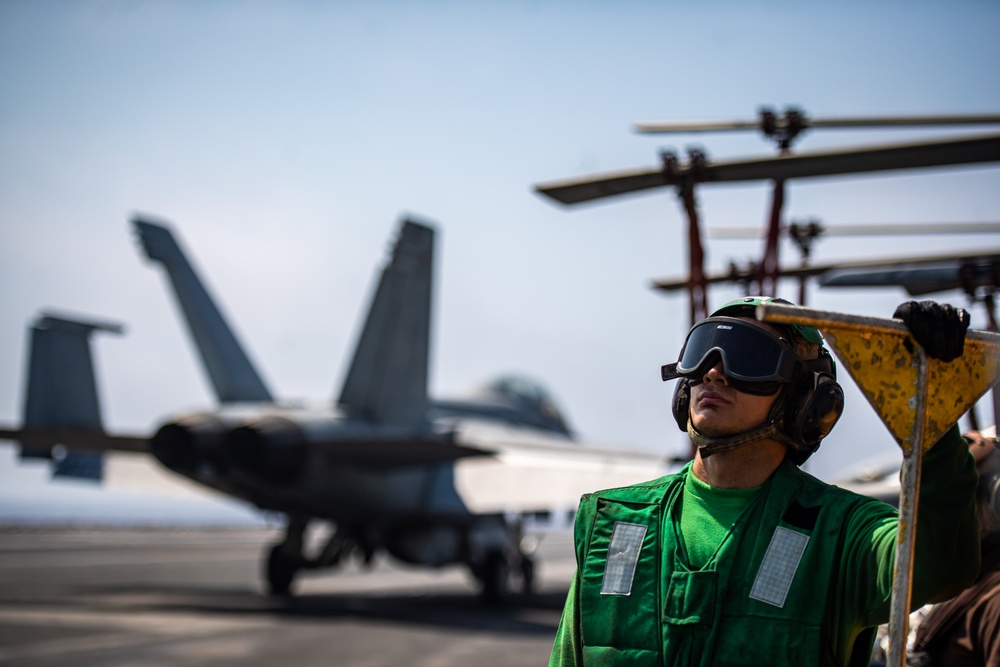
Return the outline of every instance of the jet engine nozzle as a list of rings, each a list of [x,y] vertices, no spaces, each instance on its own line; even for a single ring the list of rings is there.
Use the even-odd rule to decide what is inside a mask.
[[[199,472],[216,472],[222,463],[222,447],[227,426],[215,415],[199,413],[183,417],[175,421],[164,424],[152,438],[151,445],[154,456],[167,467],[186,475],[193,475]]]
[[[277,483],[287,483],[298,477],[306,462],[306,439],[301,429],[292,421],[279,417],[265,417],[249,424],[235,428],[229,432],[225,439],[224,448],[227,462],[234,468]]]

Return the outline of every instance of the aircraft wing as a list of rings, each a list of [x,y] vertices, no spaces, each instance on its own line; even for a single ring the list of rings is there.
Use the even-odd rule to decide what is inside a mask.
[[[591,177],[538,184],[535,190],[563,204],[574,204],[637,191],[689,182],[704,183],[802,178],[891,170],[979,163],[1000,161],[1000,133],[961,139],[809,153],[698,165],[678,165],[669,171],[662,168],[616,172]]]
[[[328,463],[338,464],[359,465],[378,468],[391,468],[451,462],[462,458],[493,455],[495,451],[477,445],[459,444],[449,437],[436,438],[430,437],[423,439],[385,439],[320,442],[314,445],[322,450],[322,454]],[[93,429],[64,427],[58,428],[27,427],[18,429],[3,427],[0,431],[0,440],[10,440],[19,442],[28,447],[47,449],[57,445],[62,445],[71,450],[83,450],[101,452],[110,451],[147,453],[151,451],[150,439],[144,436],[106,434],[102,431]]]
[[[80,449],[94,451],[115,451],[148,453],[150,449],[149,439],[144,436],[120,435],[107,434],[100,429],[67,427],[25,427],[20,429],[0,428],[0,439],[18,441],[27,447],[47,449],[60,444],[70,449]]]
[[[322,455],[328,464],[343,464],[382,469],[399,468],[452,462],[463,458],[493,456],[495,451],[474,445],[456,443],[449,438],[437,438],[400,440],[392,439],[349,442],[334,442],[316,445],[322,450]]]

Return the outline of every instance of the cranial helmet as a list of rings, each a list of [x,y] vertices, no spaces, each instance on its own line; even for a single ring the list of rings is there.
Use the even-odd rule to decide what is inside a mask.
[[[788,337],[777,337],[765,329],[742,321],[755,318],[757,306],[764,303],[790,303],[780,298],[749,296],[729,302],[695,325],[689,332],[677,362],[661,367],[662,380],[680,378],[672,403],[673,416],[681,430],[687,432],[705,456],[772,437],[788,445],[788,455],[797,466],[804,463],[833,428],[843,411],[844,399],[842,387],[836,382],[836,367],[830,354],[823,345],[821,333],[813,327],[793,325],[776,327],[787,332]],[[728,383],[738,390],[757,395],[772,395],[781,391],[765,423],[742,433],[720,438],[710,438],[699,433],[689,421],[690,387],[701,382],[704,373],[721,361]],[[812,359],[801,359],[790,339],[796,336],[819,347],[819,357]]]
[[[769,303],[774,303],[790,305],[795,305],[785,299],[774,297],[746,296],[726,303],[712,313],[711,317],[723,316],[756,319],[756,310],[759,305]],[[800,336],[810,343],[822,345],[823,339],[819,330],[813,327],[800,325],[778,325],[779,328],[784,327],[791,329],[792,333]]]

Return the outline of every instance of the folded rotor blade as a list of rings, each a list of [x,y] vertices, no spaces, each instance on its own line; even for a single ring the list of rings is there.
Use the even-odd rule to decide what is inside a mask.
[[[901,223],[897,224],[865,223],[829,225],[823,224],[818,226],[816,237],[839,236],[906,235],[931,234],[951,235],[966,234],[983,234],[1000,233],[1000,222],[938,222],[934,223]],[[761,226],[717,226],[708,228],[706,232],[709,238],[761,238]],[[784,223],[779,230],[782,235],[791,235],[791,226]]]
[[[954,272],[964,271],[963,279],[978,285],[984,285],[996,280],[1000,264],[1000,249],[987,249],[980,251],[944,254],[932,256],[835,262],[799,267],[787,267],[779,269],[779,276],[788,278],[822,276],[819,282],[824,286],[848,286],[848,280],[863,280],[862,276],[869,277],[880,271],[882,277],[893,271],[925,268],[951,267]],[[710,284],[739,282],[759,279],[759,267],[743,268],[734,266],[727,272],[706,275],[706,282]],[[688,278],[679,277],[653,280],[651,288],[668,292],[684,289],[690,283]],[[934,280],[940,280],[942,274],[936,274]],[[850,284],[861,286],[860,281]],[[914,289],[921,289],[913,282]]]
[[[895,117],[863,117],[816,119],[801,116],[801,129],[814,128],[859,128],[944,126],[1000,124],[1000,115],[980,115],[901,116]],[[762,128],[762,122],[759,118],[752,120],[697,120],[675,121],[650,121],[635,123],[634,130],[638,133],[652,134],[657,133],[691,133],[733,131]],[[775,116],[774,125],[776,129],[785,129],[789,123],[784,116]]]
[[[573,204],[680,183],[686,179],[696,183],[708,183],[803,178],[892,170],[992,162],[1000,161],[1000,134],[939,141],[841,150],[708,164],[695,169],[688,165],[681,165],[669,173],[662,169],[652,169],[612,173],[586,178],[543,183],[536,186],[536,191],[564,204]]]

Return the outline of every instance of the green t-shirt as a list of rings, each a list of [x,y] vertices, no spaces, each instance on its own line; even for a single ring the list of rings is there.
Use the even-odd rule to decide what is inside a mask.
[[[680,513],[680,528],[688,562],[692,569],[699,570],[705,566],[717,551],[737,519],[762,486],[731,489],[714,487],[700,480],[693,473],[686,476]]]

